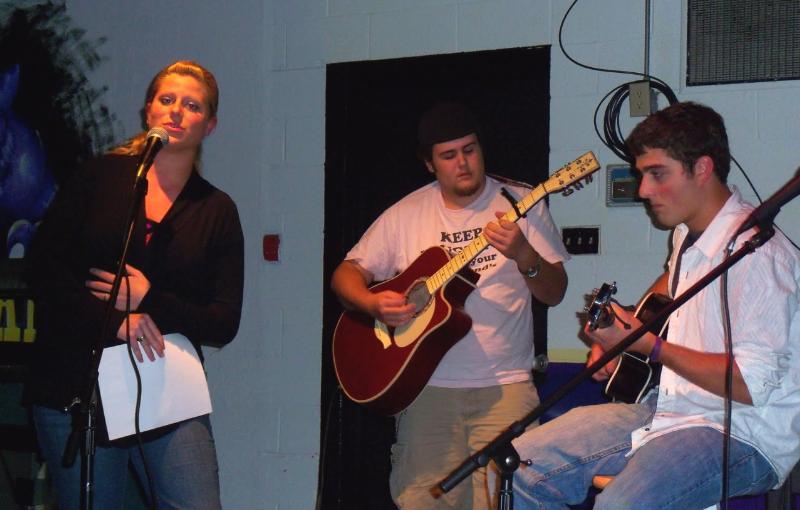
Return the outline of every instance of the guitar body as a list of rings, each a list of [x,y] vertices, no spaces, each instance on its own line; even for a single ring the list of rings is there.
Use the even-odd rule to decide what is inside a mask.
[[[651,388],[655,385],[658,378],[654,376],[654,367],[645,356],[638,353],[623,352],[620,357],[618,365],[609,379],[605,389],[605,394],[614,401],[629,403],[638,403]]]
[[[605,391],[606,395],[614,400],[629,403],[638,403],[650,389],[656,385],[659,380],[661,365],[651,363],[647,357],[639,353],[623,352],[620,357],[617,367],[607,383]],[[634,314],[642,323],[647,323],[662,309],[672,301],[669,297],[662,294],[650,292],[642,301]],[[665,337],[668,325],[666,319],[661,322],[654,324],[649,331],[659,336]]]
[[[343,390],[350,399],[385,414],[396,414],[410,405],[424,387],[441,359],[449,349],[469,331],[473,322],[463,309],[465,301],[476,285],[479,275],[466,266],[443,286],[432,294],[426,306],[417,309],[417,315],[409,323],[394,329],[363,313],[348,311],[341,316],[333,335],[332,353],[336,375]],[[451,260],[446,251],[438,246],[426,249],[404,272],[369,289],[374,292],[390,290],[406,295]]]

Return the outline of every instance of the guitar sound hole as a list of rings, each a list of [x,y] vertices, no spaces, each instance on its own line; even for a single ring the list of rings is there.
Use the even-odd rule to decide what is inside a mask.
[[[424,280],[421,280],[414,283],[414,284],[406,295],[406,302],[416,305],[415,317],[421,314],[430,303],[431,297],[428,291]]]

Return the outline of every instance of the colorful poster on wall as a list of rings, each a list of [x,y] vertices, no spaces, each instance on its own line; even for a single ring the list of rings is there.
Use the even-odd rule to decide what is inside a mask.
[[[104,40],[87,41],[84,31],[74,26],[63,4],[46,3],[18,8],[11,3],[0,3],[0,366],[9,369],[25,365],[36,336],[36,309],[24,281],[24,255],[42,218],[60,183],[69,178],[82,162],[112,142],[114,117],[99,101],[106,89],[92,87],[87,76],[104,61],[96,52]]]

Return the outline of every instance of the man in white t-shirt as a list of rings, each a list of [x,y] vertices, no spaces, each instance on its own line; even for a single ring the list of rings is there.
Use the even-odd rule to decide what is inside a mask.
[[[413,192],[386,210],[369,228],[333,274],[332,287],[346,308],[362,311],[392,327],[407,323],[417,311],[403,294],[391,291],[372,293],[367,286],[402,272],[426,249],[438,245],[454,256],[482,235],[490,244],[468,264],[480,277],[463,307],[472,320],[471,330],[446,353],[418,398],[397,417],[397,440],[392,449],[392,471],[390,483],[393,499],[401,509],[468,508],[489,509],[489,492],[484,469],[446,494],[434,495],[432,489],[460,463],[540,402],[530,376],[534,357],[531,296],[550,306],[558,304],[566,291],[567,277],[562,262],[569,258],[546,206],[542,201],[529,210],[526,216],[513,223],[500,217],[513,207],[501,191],[504,187],[517,201],[531,191],[519,183],[509,183],[486,175],[477,122],[463,105],[442,102],[428,111],[420,121],[418,135],[420,157],[437,180]]]

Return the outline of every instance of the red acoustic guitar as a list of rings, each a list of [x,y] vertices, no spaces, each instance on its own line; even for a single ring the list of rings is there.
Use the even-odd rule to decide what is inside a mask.
[[[393,278],[371,287],[372,293],[389,290],[404,294],[408,302],[416,304],[417,313],[411,321],[397,328],[390,327],[364,313],[348,311],[341,315],[333,336],[332,353],[337,378],[345,394],[352,400],[386,414],[394,414],[409,406],[421,391],[445,353],[470,330],[472,321],[463,308],[467,297],[474,288],[480,276],[467,266],[490,243],[482,234],[451,259],[442,247],[429,247],[405,270]],[[587,153],[563,167],[521,199],[503,218],[515,222],[547,194],[560,191],[566,196],[583,187],[582,181],[591,182],[591,176],[600,166],[592,152]]]

